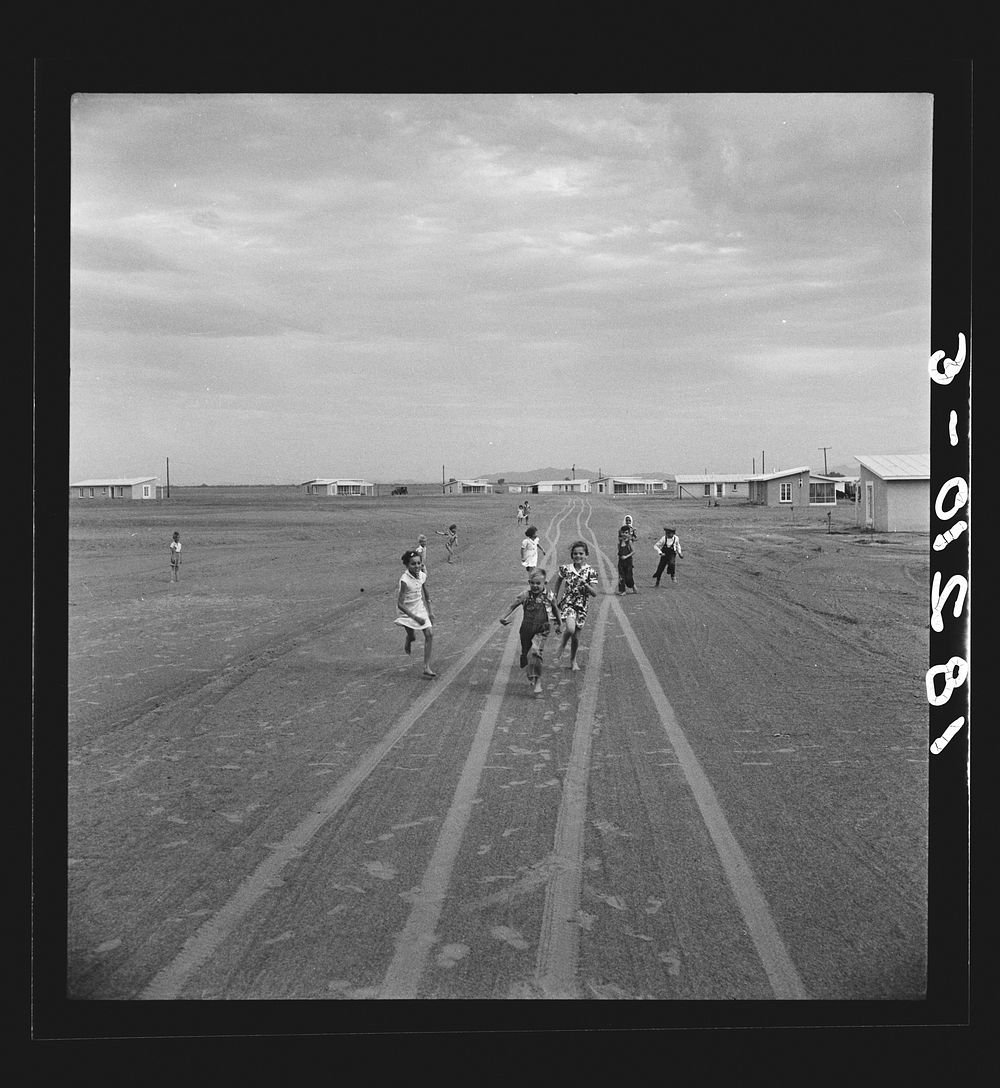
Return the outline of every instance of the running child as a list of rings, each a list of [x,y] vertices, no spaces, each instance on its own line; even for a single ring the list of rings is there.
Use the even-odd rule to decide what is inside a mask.
[[[457,525],[453,523],[445,531],[436,531],[436,535],[442,535],[446,537],[445,544],[448,556],[447,561],[450,565],[452,561],[452,557],[457,546]]]
[[[424,657],[423,676],[432,677],[436,675],[430,668],[434,619],[426,586],[426,572],[421,570],[419,553],[413,548],[403,553],[401,560],[406,569],[400,579],[396,605],[401,614],[393,621],[405,629],[404,653],[410,654],[417,629],[424,632]]]
[[[664,527],[664,534],[654,545],[655,550],[659,553],[660,557],[654,576],[654,586],[659,587],[661,577],[665,569],[669,574],[672,582],[676,582],[675,565],[677,557],[683,557],[680,540],[673,528]]]
[[[525,531],[525,537],[521,543],[520,549],[521,563],[529,573],[538,566],[538,554],[546,555],[545,550],[537,539],[537,528],[531,524]]]
[[[182,546],[180,540],[179,532],[175,531],[169,544],[170,552],[171,580],[175,582],[179,581],[179,568],[181,564],[181,554]]]
[[[550,618],[554,624],[556,633],[561,633],[561,621],[555,602],[555,595],[546,588],[547,574],[543,568],[536,568],[529,573],[528,588],[517,596],[504,616],[500,617],[500,623],[505,626],[509,624],[511,615],[519,606],[523,609],[521,626],[519,631],[521,647],[520,668],[527,668],[527,680],[533,684],[534,695],[542,694],[541,677],[542,658],[545,641],[550,632]]]
[[[580,671],[576,659],[579,643],[579,632],[585,624],[590,597],[597,597],[598,572],[585,561],[590,553],[585,541],[577,540],[570,547],[571,563],[559,565],[554,595],[558,596],[560,587],[565,586],[565,590],[557,605],[564,627],[561,643],[556,656],[558,661],[569,642],[571,649],[571,670]]]

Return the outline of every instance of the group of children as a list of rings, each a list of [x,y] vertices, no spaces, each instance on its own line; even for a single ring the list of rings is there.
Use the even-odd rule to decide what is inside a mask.
[[[618,564],[618,594],[623,595],[629,591],[636,593],[633,565],[634,557],[634,543],[638,537],[631,515],[626,515],[618,534],[617,556]],[[654,545],[654,549],[660,557],[654,576],[654,586],[658,588],[664,571],[668,573],[672,582],[676,582],[676,559],[683,556],[680,541],[674,528],[664,527],[663,534]]]
[[[554,590],[547,589],[548,577],[546,569],[539,566],[539,556],[547,554],[538,539],[537,526],[528,525],[520,549],[521,563],[528,575],[528,587],[516,596],[499,622],[506,627],[517,608],[523,610],[520,629],[520,663],[536,695],[542,694],[541,673],[544,645],[553,628],[561,638],[556,657],[558,661],[569,645],[571,671],[579,671],[577,659],[580,632],[585,625],[590,598],[597,596],[598,572],[588,563],[589,549],[583,540],[574,541],[570,548],[570,562],[559,565]],[[400,579],[397,606],[400,613],[395,622],[405,628],[404,652],[410,653],[417,629],[424,632],[424,677],[436,676],[430,667],[433,632],[433,615],[426,586],[426,536],[420,535],[417,548],[406,551],[401,558],[406,569]],[[633,572],[634,544],[638,537],[631,515],[626,515],[618,534],[618,593],[636,592]],[[660,557],[653,583],[657,588],[665,570],[676,583],[675,560],[683,555],[679,538],[673,528],[664,527],[664,533],[653,546]],[[446,535],[450,562],[457,535],[456,525],[451,525]],[[518,524],[525,516],[525,504],[518,507]]]
[[[556,656],[557,661],[569,645],[571,670],[580,671],[576,659],[579,646],[579,633],[585,624],[590,597],[597,597],[598,572],[585,561],[590,552],[584,540],[575,541],[570,548],[570,563],[560,565],[554,590],[547,590],[547,571],[537,565],[538,552],[546,553],[537,540],[537,528],[529,526],[521,549],[522,563],[528,573],[528,588],[516,597],[500,621],[501,625],[507,625],[513,612],[522,608],[522,619],[519,633],[521,646],[520,667],[527,669],[527,676],[535,694],[541,694],[541,669],[544,644],[553,627],[561,640]]]

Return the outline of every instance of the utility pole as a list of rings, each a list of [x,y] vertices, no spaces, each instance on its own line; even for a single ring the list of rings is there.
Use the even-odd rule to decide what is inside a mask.
[[[824,447],[817,447],[824,452],[824,475],[828,474],[827,473],[827,452],[831,447]]]
[[[169,471],[169,456],[166,460],[166,497],[169,498],[170,496]]]

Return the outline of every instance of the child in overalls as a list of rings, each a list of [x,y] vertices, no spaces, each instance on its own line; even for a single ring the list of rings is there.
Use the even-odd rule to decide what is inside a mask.
[[[521,626],[519,631],[521,647],[520,666],[527,669],[528,682],[533,684],[534,695],[542,694],[541,677],[542,657],[545,641],[550,631],[550,618],[553,622],[557,633],[561,632],[561,622],[553,593],[546,589],[547,576],[544,569],[536,567],[529,574],[528,589],[517,596],[505,615],[500,618],[500,623],[505,626],[509,624],[511,614],[520,606],[523,610]]]

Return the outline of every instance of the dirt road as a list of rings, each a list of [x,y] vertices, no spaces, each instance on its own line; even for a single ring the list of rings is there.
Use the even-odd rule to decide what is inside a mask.
[[[517,663],[517,627],[496,622],[524,581],[516,558],[522,527],[499,501],[439,500],[229,512],[199,508],[76,520],[70,554],[69,995],[79,999],[534,999],[893,999],[922,997],[926,962],[926,539],[867,543],[842,510],[833,525],[758,508],[711,509],[692,503],[637,502],[636,594],[615,595],[614,535],[625,508],[608,499],[533,495],[533,516],[551,573],[577,538],[587,542],[602,583],[583,632],[579,673],[547,647],[541,696],[534,696]],[[428,584],[436,616],[433,680],[420,677],[420,641],[410,659],[392,622],[402,547],[454,520],[461,528],[453,565],[433,534]],[[667,517],[684,541],[677,582],[653,589],[654,541]],[[179,584],[168,585],[166,528],[189,542]]]

